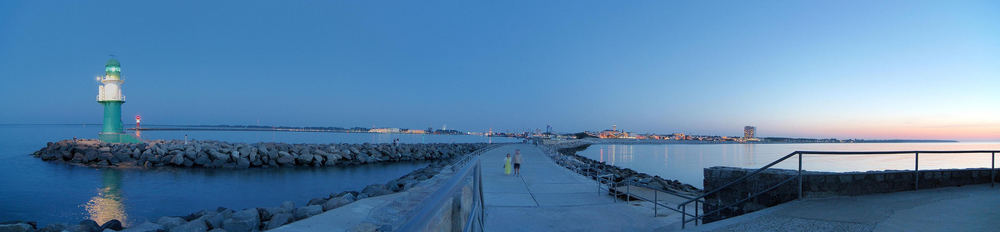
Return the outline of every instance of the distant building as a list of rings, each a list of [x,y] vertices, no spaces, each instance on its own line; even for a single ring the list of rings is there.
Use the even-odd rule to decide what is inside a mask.
[[[414,134],[424,134],[428,133],[424,130],[407,130],[406,134],[407,133]]]
[[[398,128],[374,128],[372,129],[371,129],[367,132],[374,133],[400,133],[401,130]]]
[[[626,138],[630,135],[626,132],[618,130],[617,129],[616,125],[613,125],[611,130],[607,130],[601,131],[598,135],[599,138]]]
[[[752,141],[756,140],[755,137],[756,128],[752,126],[745,126],[744,129],[744,137],[743,139],[747,141]]]

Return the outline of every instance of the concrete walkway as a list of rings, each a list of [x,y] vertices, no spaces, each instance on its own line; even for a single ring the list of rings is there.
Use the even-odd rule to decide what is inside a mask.
[[[695,227],[687,227],[692,231],[952,231],[1000,231],[1000,186],[992,188],[988,184],[968,186],[930,189],[925,190],[846,197],[821,198],[790,202],[749,214]]]
[[[532,145],[517,144],[504,146],[482,154],[484,199],[486,206],[486,226],[488,231],[651,231],[676,230],[680,228],[679,214],[666,213],[663,209],[660,216],[654,218],[651,204],[647,202],[639,202],[625,203],[621,201],[615,202],[605,191],[598,195],[596,182],[556,164],[538,148]],[[513,156],[515,149],[520,149],[522,154],[521,176],[509,176],[503,174],[503,159],[508,152]]]

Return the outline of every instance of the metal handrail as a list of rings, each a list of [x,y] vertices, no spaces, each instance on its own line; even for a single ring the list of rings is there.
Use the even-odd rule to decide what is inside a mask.
[[[697,225],[699,220],[708,215],[714,214],[719,212],[723,209],[729,208],[761,195],[795,179],[798,179],[798,199],[802,199],[803,194],[802,187],[803,180],[802,175],[802,155],[871,155],[894,154],[914,154],[914,179],[915,189],[919,189],[919,153],[942,154],[991,153],[991,187],[994,186],[995,178],[995,159],[996,153],[1000,153],[1000,150],[928,150],[916,150],[914,151],[795,151],[737,179],[723,185],[715,189],[683,202],[676,206],[682,211],[682,229],[685,228],[687,222],[692,221]],[[764,171],[781,162],[793,156],[798,156],[798,167],[797,174],[778,183],[762,191],[757,192],[743,199],[698,216],[694,216],[691,220],[687,220],[684,216],[691,215],[686,212],[686,205],[694,201],[696,209],[699,202],[698,199],[705,199],[709,196],[737,183],[741,182]],[[699,201],[704,204],[704,201]],[[697,215],[697,208],[695,212]]]
[[[478,231],[485,231],[485,204],[482,189],[482,168],[480,155],[499,146],[492,145],[473,152],[468,155],[457,160],[451,164],[453,169],[458,169],[453,176],[448,179],[443,186],[429,196],[428,199],[423,200],[408,220],[400,226],[399,231],[421,231],[427,227],[433,217],[436,216],[435,212],[447,201],[453,197],[453,193],[460,193],[462,188],[470,175],[472,175],[473,181],[473,207],[466,219],[466,223],[463,227],[463,231],[472,231],[476,229],[473,222],[478,222]]]
[[[628,179],[620,181],[615,181],[609,177],[614,177],[614,174],[601,174],[595,171],[583,174],[588,177],[594,177],[597,182],[598,195],[602,189],[605,190],[614,196],[612,200],[617,201],[618,196],[626,196],[630,199],[633,198],[646,201],[653,203],[654,218],[658,213],[658,208],[661,207],[690,216],[697,216],[697,211],[693,214],[689,214],[680,210],[673,208],[667,204],[661,203],[658,200],[658,194],[663,193],[687,199],[694,199],[690,196],[683,195],[673,192],[667,191],[643,184],[638,184],[632,179]],[[654,192],[654,199],[650,199],[636,195],[632,195],[628,190],[628,186],[644,187]],[[616,187],[622,187],[623,185],[627,188],[626,192],[622,194],[621,190],[615,189],[614,194],[610,191]],[[704,200],[696,200],[697,202],[704,203]],[[608,187],[602,188],[602,184],[608,185]]]
[[[478,218],[479,231],[485,231],[485,204],[483,196],[482,187],[482,169],[480,161],[477,161],[477,166],[474,175],[474,191],[478,192],[478,194],[473,194],[473,208],[470,214],[466,220],[467,223],[463,229],[463,231],[473,231],[475,222]]]
[[[679,213],[685,214],[692,217],[697,216],[697,208],[695,214],[689,214],[681,210],[673,208],[666,204],[658,202],[658,195],[660,192],[679,197],[686,199],[692,199],[692,197],[679,194],[659,189],[643,184],[638,184],[631,180],[630,179],[628,185],[632,186],[643,187],[654,191],[654,199],[650,199],[637,195],[632,195],[628,192],[629,197],[651,202],[654,207],[654,218],[658,213],[658,206],[666,208]],[[697,200],[697,202],[704,203],[704,200]]]
[[[714,214],[721,211],[721,210],[735,205],[740,204],[746,201],[754,198],[760,195],[770,191],[794,179],[798,178],[798,176],[793,176],[786,179],[766,189],[756,193],[752,194],[746,198],[743,199],[734,203],[729,204],[727,207],[720,207],[710,212],[706,212],[702,215],[707,215]],[[699,220],[697,216],[690,221],[694,221]],[[684,224],[689,221],[683,221]],[[697,205],[695,209],[697,211]]]
[[[706,193],[700,195],[692,199],[679,203],[679,205],[685,205],[691,202],[695,199],[704,198],[709,195],[713,194],[723,189],[739,182],[765,170],[797,154],[797,152],[793,152],[777,160],[772,162],[757,170],[724,185]]]

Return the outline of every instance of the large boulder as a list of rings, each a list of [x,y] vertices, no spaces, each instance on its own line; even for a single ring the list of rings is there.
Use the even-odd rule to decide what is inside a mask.
[[[205,221],[209,228],[210,229],[219,228],[223,228],[223,223],[226,217],[232,214],[232,210],[227,209],[221,212],[209,212],[199,218]]]
[[[251,148],[249,147],[244,144],[243,143],[240,147],[235,150],[239,153],[235,154],[239,157],[249,157]]]
[[[42,152],[40,156],[41,159],[45,161],[55,160],[58,159],[62,158],[62,154],[61,153],[53,152]]]
[[[362,194],[364,194],[368,197],[371,197],[384,195],[392,193],[391,191],[387,189],[384,185],[380,184],[371,184],[373,185],[369,185],[362,190]]]
[[[145,222],[138,225],[135,225],[122,230],[122,232],[162,232],[167,230],[167,228],[162,225],[156,223],[150,222]]]
[[[199,166],[204,166],[202,167],[208,166],[211,164],[211,160],[205,155],[199,155],[193,162]]]
[[[214,159],[216,160],[220,160],[225,161],[229,160],[229,155],[225,154],[222,153],[214,149],[210,149],[212,150],[208,150],[209,155]]]
[[[143,161],[147,161],[152,160],[156,157],[153,154],[152,149],[148,149],[144,151],[143,151],[139,158],[139,160]]]
[[[309,205],[321,205],[326,202],[326,199],[322,198],[313,198],[306,204]]]
[[[296,159],[297,163],[301,165],[310,165],[313,159],[313,156],[310,154],[300,154]]]
[[[242,168],[240,169],[247,168],[250,166],[250,161],[246,158],[241,157],[237,158],[237,168]]]
[[[84,154],[82,162],[90,162],[98,160],[98,156],[99,154],[97,151],[93,150],[87,150]]]
[[[272,217],[266,224],[266,229],[268,230],[276,228],[286,224],[290,222],[292,222],[293,217],[291,213],[280,213],[273,216]]]
[[[231,217],[224,220],[222,228],[230,232],[238,232],[257,231],[260,222],[259,217],[259,212],[255,209],[246,209],[234,213]]]
[[[322,205],[324,211],[330,210],[336,208],[337,208],[355,201],[355,196],[351,193],[347,193],[349,194],[340,195],[342,196],[332,198],[328,200],[323,204]]]
[[[226,160],[216,159],[211,162],[210,167],[222,167],[227,164],[227,162]]]
[[[35,227],[32,225],[26,222],[18,222],[16,223],[4,224],[0,224],[0,232],[31,232],[35,231]]]
[[[192,147],[187,147],[184,151],[183,153],[186,158],[189,159],[196,159],[198,155],[198,152]]]
[[[178,217],[164,216],[165,217],[161,217],[155,222],[158,224],[162,225],[165,229],[169,230],[186,222],[187,221],[182,218]]]
[[[185,223],[175,227],[170,230],[172,232],[204,232],[208,230],[208,227],[205,220],[200,218]]]
[[[122,162],[131,160],[131,158],[130,151],[126,151],[128,150],[116,153],[113,154],[113,155],[115,159],[113,159]]]
[[[289,155],[290,156],[281,156],[277,159],[277,163],[283,165],[294,165],[295,159],[293,158]]]
[[[322,207],[323,206],[317,205],[311,205],[303,207],[297,208],[293,211],[293,215],[295,220],[299,220],[316,215],[317,215],[323,212]]]
[[[285,213],[289,213],[290,214],[293,209],[288,209],[280,207],[273,207],[269,208],[261,208],[261,212],[260,213],[262,217],[262,220],[271,220],[274,215]]]
[[[63,231],[67,229],[67,225],[58,223],[54,223],[52,224],[47,225],[44,227],[39,229],[38,232],[59,232]]]
[[[247,158],[251,161],[257,161],[259,160],[258,149],[253,147],[251,147],[248,152],[247,154]]]
[[[265,149],[268,151],[263,154],[266,154],[268,160],[275,160],[280,157],[280,151],[279,151],[276,149]]]
[[[80,222],[80,223],[76,225],[70,226],[66,229],[66,231],[75,232],[95,232],[100,231],[100,225],[98,225],[95,221],[91,220],[85,220]]]
[[[170,162],[175,165],[179,166],[184,165],[185,160],[183,155],[174,155],[173,158],[171,158]]]
[[[371,158],[367,155],[360,153],[358,153],[356,157],[356,160],[361,163],[367,163],[371,161]]]
[[[119,231],[123,229],[122,223],[118,220],[117,219],[113,219],[106,222],[102,225],[101,224],[100,230],[103,231],[108,229],[116,231]]]

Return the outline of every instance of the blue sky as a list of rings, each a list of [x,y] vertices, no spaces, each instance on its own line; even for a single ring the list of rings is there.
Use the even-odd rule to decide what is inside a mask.
[[[99,123],[102,112],[96,101],[96,77],[111,53],[122,61],[127,101],[122,112],[126,119],[139,113],[150,124],[252,124],[314,126],[441,127],[475,131],[554,127],[558,131],[601,130],[613,124],[630,131],[645,132],[739,135],[744,125],[756,125],[761,136],[1000,139],[1000,17],[1000,3],[993,1],[695,1],[507,1],[497,2],[445,1],[315,1],[263,2],[241,1],[145,2],[127,1],[2,1],[0,5],[0,61],[6,82],[0,88],[0,123]]]

